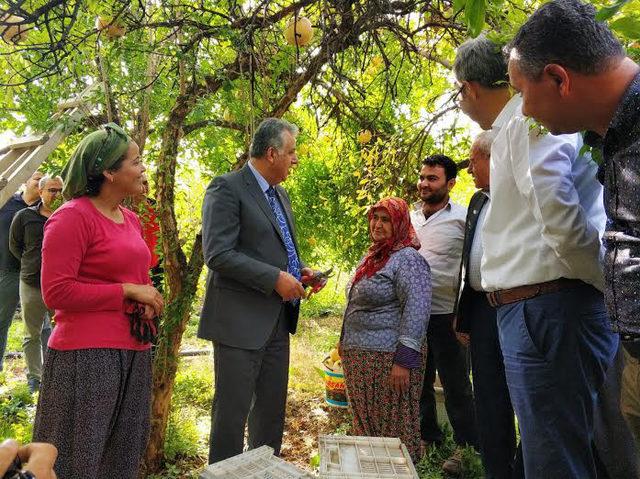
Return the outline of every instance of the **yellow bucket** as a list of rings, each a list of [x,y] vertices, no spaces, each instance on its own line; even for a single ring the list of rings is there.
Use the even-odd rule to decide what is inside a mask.
[[[343,370],[340,361],[332,362],[330,356],[327,356],[323,362],[323,377],[325,384],[325,400],[327,404],[336,407],[344,408],[348,407],[348,400],[347,396]]]

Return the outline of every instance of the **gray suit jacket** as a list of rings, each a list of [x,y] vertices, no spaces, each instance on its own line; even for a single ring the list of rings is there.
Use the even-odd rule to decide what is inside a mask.
[[[198,337],[234,347],[254,350],[263,347],[273,330],[283,305],[282,299],[274,289],[280,271],[286,271],[288,259],[281,232],[270,206],[250,168],[246,166],[241,169],[215,178],[207,188],[203,204],[202,217],[203,252],[208,271],[205,297],[198,332]],[[293,216],[289,199],[284,187],[275,186],[288,221],[295,244]],[[285,308],[290,333],[295,333],[298,316],[298,307],[285,302]]]

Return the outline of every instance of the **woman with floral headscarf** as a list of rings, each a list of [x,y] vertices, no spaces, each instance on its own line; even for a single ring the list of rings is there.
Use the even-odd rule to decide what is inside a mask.
[[[120,206],[124,199],[141,191],[144,170],[136,143],[116,124],[110,123],[85,137],[79,144],[62,174],[65,180],[63,195],[69,200],[49,218],[44,229],[41,282],[44,301],[55,313],[56,327],[49,340],[34,428],[34,440],[54,444],[59,452],[55,468],[58,477],[66,479],[136,478],[148,438],[150,414],[151,380],[150,341],[156,330],[155,318],[161,313],[163,306],[162,296],[150,283],[148,271],[150,253],[142,237],[141,226],[136,214]]]
[[[431,303],[431,283],[430,270],[426,261],[418,252],[420,244],[410,221],[409,208],[404,200],[392,197],[381,200],[370,209],[368,215],[371,246],[359,265],[348,287],[348,303],[345,311],[340,346],[347,390],[353,414],[353,435],[385,437],[399,437],[406,446],[414,462],[419,460],[420,440],[419,405],[425,364],[423,351]]]

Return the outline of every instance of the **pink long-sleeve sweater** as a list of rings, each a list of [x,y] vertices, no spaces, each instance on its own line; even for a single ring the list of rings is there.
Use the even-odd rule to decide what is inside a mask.
[[[131,335],[129,319],[124,311],[125,303],[122,283],[150,284],[148,269],[150,262],[149,250],[142,237],[141,225],[135,213],[122,207],[124,222],[119,224],[101,214],[86,196],[66,202],[50,217],[45,226],[43,243],[41,280],[43,297],[46,304],[55,311],[55,327],[48,343],[50,348],[61,350],[100,348],[143,350],[150,348],[150,344],[141,344]]]

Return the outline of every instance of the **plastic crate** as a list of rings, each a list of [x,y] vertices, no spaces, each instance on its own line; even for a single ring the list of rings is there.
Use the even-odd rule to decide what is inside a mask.
[[[356,479],[360,478],[383,479],[417,479],[418,475],[406,448],[398,438],[387,438],[352,436],[326,436],[319,436],[320,469],[318,478],[325,479]]]
[[[273,455],[273,449],[265,445],[219,462],[207,466],[200,476],[200,479],[305,479],[315,477],[305,471],[300,469]]]

